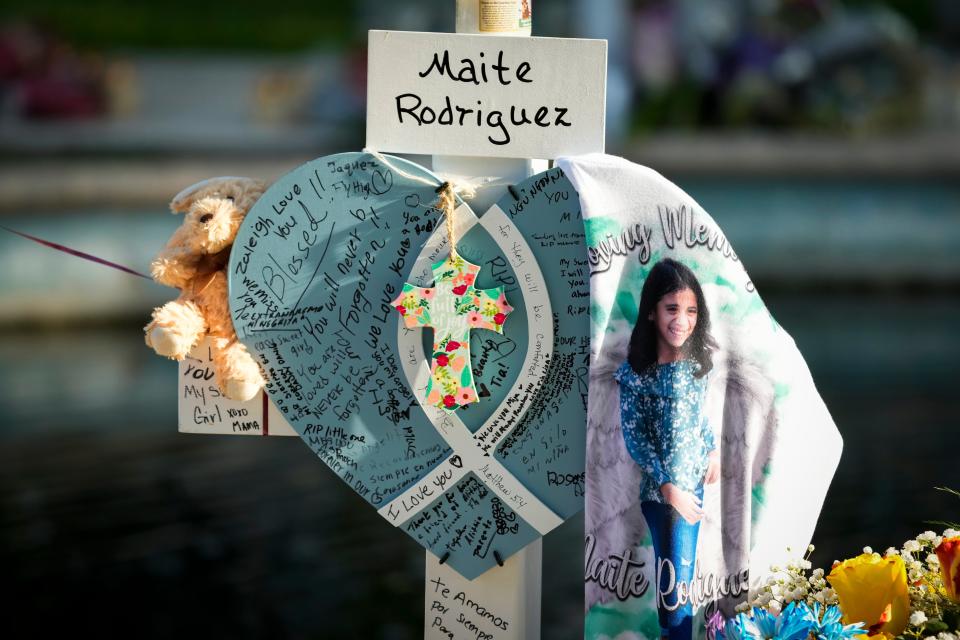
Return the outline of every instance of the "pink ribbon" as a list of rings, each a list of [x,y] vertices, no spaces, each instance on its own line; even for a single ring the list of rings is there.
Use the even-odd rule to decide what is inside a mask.
[[[148,276],[130,268],[114,263],[90,254],[83,252],[55,243],[0,225],[1,228],[9,232],[53,249],[103,265],[137,276],[150,280],[153,280]]]

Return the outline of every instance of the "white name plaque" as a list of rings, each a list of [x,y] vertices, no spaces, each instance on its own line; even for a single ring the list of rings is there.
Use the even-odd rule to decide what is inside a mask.
[[[371,30],[369,34],[368,75],[367,147],[377,151],[420,154],[526,158],[548,158],[604,151],[606,71],[607,43],[603,40],[449,34]]]

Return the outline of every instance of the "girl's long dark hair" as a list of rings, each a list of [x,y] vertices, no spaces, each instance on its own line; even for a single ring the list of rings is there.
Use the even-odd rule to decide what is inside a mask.
[[[710,317],[701,287],[695,275],[688,267],[673,259],[665,258],[655,264],[644,282],[639,305],[637,321],[630,338],[628,360],[632,368],[639,374],[657,361],[657,337],[655,324],[649,320],[649,316],[655,309],[657,304],[665,295],[685,289],[689,289],[695,294],[698,310],[697,321],[693,332],[683,347],[684,355],[699,363],[699,368],[694,377],[704,377],[713,367],[713,351],[718,345],[710,333]]]

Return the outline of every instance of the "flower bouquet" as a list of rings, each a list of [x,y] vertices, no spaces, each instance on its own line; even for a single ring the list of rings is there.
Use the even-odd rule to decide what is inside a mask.
[[[805,558],[788,563],[786,567],[771,566],[772,575],[757,591],[753,599],[741,605],[733,618],[726,620],[718,613],[707,622],[708,640],[842,640],[875,636],[877,640],[933,638],[937,640],[960,640],[960,523],[938,523],[950,526],[940,534],[927,531],[904,543],[900,549],[888,548],[882,555],[865,546],[861,555],[834,563],[828,575],[821,569],[812,569],[808,557],[815,547],[809,546]]]

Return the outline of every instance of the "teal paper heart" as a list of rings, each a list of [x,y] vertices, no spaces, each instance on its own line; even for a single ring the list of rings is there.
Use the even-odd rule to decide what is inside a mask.
[[[503,335],[481,329],[470,332],[471,369],[481,401],[453,413],[430,406],[425,399],[432,345],[430,329],[406,329],[391,304],[407,282],[426,287],[431,281],[430,265],[449,254],[439,212],[433,207],[440,179],[408,160],[350,152],[313,160],[278,180],[248,213],[235,241],[230,264],[230,306],[237,334],[268,374],[267,394],[300,436],[327,465],[385,517],[468,578],[474,578],[582,509],[586,389],[589,348],[589,285],[586,249],[577,193],[557,168],[526,180],[479,218],[461,201],[456,211],[458,254],[482,267],[476,281],[479,288],[503,287],[514,310],[504,325]]]

